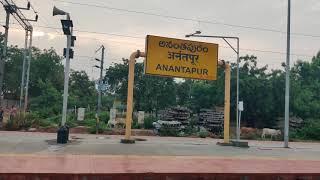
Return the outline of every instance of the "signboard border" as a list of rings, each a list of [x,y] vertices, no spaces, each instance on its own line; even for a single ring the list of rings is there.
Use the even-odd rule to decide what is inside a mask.
[[[144,73],[145,75],[161,77],[181,78],[186,79],[204,80],[209,81],[214,81],[218,80],[218,64],[219,58],[218,60],[219,54],[219,44],[214,43],[210,43],[201,41],[197,41],[174,38],[167,37],[152,35],[147,35],[146,38],[145,49],[146,57],[145,55],[144,66]],[[147,63],[148,53],[148,37],[150,37],[151,36],[163,38],[165,38],[177,40],[183,40],[191,42],[200,43],[213,44],[218,45],[217,58],[216,56],[217,62],[217,68],[216,75],[216,79],[213,80],[209,79],[205,79],[190,77],[174,76],[158,74],[151,74],[146,72]]]

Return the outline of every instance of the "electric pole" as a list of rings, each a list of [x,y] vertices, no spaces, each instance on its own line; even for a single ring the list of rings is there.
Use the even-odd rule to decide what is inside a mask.
[[[29,51],[29,56],[30,57],[31,57],[31,48],[32,34],[33,28],[29,21],[34,21],[35,23],[38,19],[38,14],[34,11],[35,15],[36,13],[35,19],[27,19],[24,15],[20,10],[30,10],[31,5],[29,1],[28,0],[27,7],[19,7],[12,1],[4,0],[0,0],[3,6],[6,11],[6,16],[5,35],[3,52],[0,58],[0,105],[1,105],[3,93],[3,80],[5,71],[4,69],[5,63],[7,56],[7,50],[8,34],[9,24],[10,14],[13,16],[24,29],[26,31],[25,38],[25,42],[24,53],[22,69],[20,93],[20,110],[22,106],[22,104],[24,87],[25,87],[25,72],[27,56],[27,51]],[[26,95],[27,97],[28,82],[29,81],[30,63],[31,59],[29,58],[28,60],[27,80],[26,83]],[[27,100],[27,98],[25,100],[24,112],[25,112],[27,105],[26,106]],[[29,36],[30,40],[29,50],[28,49],[28,38]]]
[[[98,101],[97,110],[97,114],[100,115],[101,109],[101,105],[102,107],[101,103],[102,89],[102,85],[103,73],[104,59],[105,47],[102,45],[99,50],[101,49],[102,51],[101,56],[101,60],[97,59],[95,60],[100,61],[100,75],[98,89]]]
[[[3,89],[4,74],[5,70],[5,63],[7,56],[7,52],[8,34],[9,27],[10,13],[14,10],[9,7],[11,6],[4,6],[6,5],[2,2],[1,2],[3,5],[6,11],[6,25],[4,26],[5,30],[4,45],[3,50],[0,56],[0,106],[2,106],[3,96],[4,96]]]
[[[97,111],[97,118],[96,116],[97,120],[96,129],[96,134],[98,134],[99,125],[97,124],[100,122],[98,122],[101,111],[102,103],[101,104],[102,92],[102,87],[103,83],[102,82],[103,76],[104,58],[105,48],[102,44],[98,50],[96,50],[96,54],[100,49],[101,51],[101,59],[99,59],[95,58],[95,60],[100,62],[100,67],[97,65],[96,65],[93,67],[100,68],[100,75],[98,83],[98,94]]]

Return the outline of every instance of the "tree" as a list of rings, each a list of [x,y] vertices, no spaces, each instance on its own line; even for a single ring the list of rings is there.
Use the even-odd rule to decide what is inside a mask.
[[[136,110],[141,110],[150,111],[156,109],[160,109],[176,104],[175,86],[174,78],[168,78],[152,76],[148,76],[143,74],[143,63],[135,63],[135,72],[134,95],[134,105]],[[109,92],[115,94],[117,98],[123,102],[126,102],[127,95],[128,73],[128,64],[126,59],[123,59],[123,63],[119,64],[115,64],[107,69],[106,74],[104,80],[109,86]]]
[[[271,127],[275,126],[277,118],[275,115],[274,110],[278,105],[274,104],[275,98],[274,94],[272,93],[273,87],[270,79],[272,76],[267,72],[267,66],[257,67],[257,57],[248,55],[240,58],[240,62],[243,64],[240,69],[240,101],[244,101],[244,112],[242,113],[243,117],[242,117],[244,124],[245,122],[248,126],[265,127]],[[233,88],[236,81],[233,77]],[[233,101],[236,102],[235,96]],[[235,108],[236,104],[234,103]]]
[[[319,58],[320,52],[312,60],[311,62],[301,61],[297,62],[292,69],[292,79],[291,83],[292,85],[292,89],[291,100],[292,98],[291,106],[294,114],[300,117],[309,118],[316,118],[320,117],[320,111],[319,113],[320,105],[320,96],[319,92],[320,86],[320,56]]]
[[[31,63],[30,76],[30,90],[29,90],[31,98],[40,95],[41,89],[38,83],[40,79],[43,82],[49,81],[58,90],[56,91],[62,92],[63,91],[64,79],[64,68],[62,64],[62,58],[58,55],[54,49],[44,50],[42,51],[36,48],[32,49],[33,54]]]
[[[16,99],[18,99],[18,98],[20,94],[20,90],[21,74],[22,70],[23,52],[16,46],[11,46],[8,50],[7,56],[8,56],[5,63],[5,67],[4,82],[3,91],[5,95],[6,96],[10,95],[12,97]]]
[[[31,106],[31,110],[39,112],[42,117],[48,117],[59,114],[62,108],[62,93],[57,90],[49,80],[48,80],[44,82],[40,79],[39,78],[37,85],[39,86],[40,92],[39,96],[32,98],[31,103],[30,101]]]
[[[85,71],[71,71],[69,83],[70,84],[69,93],[70,97],[69,106],[73,107],[74,106],[82,107],[86,107],[89,105],[91,106],[95,106],[96,104],[97,91],[95,89],[95,83],[89,80],[89,76],[87,75]]]
[[[193,80],[187,79],[182,82],[179,82],[175,85],[177,86],[176,88],[177,100],[177,104],[181,106],[190,106],[191,94],[192,89],[193,85]]]

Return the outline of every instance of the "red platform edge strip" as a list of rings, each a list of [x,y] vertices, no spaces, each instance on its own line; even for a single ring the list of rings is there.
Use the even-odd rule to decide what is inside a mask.
[[[266,159],[240,159],[224,158],[204,157],[182,156],[110,156],[88,155],[70,155],[58,156],[52,155],[48,156],[36,155],[0,155],[0,174],[62,174],[91,174],[108,175],[131,174],[228,174],[232,175],[251,174],[260,175],[267,174],[290,175],[305,175],[320,176],[320,161],[300,160]]]

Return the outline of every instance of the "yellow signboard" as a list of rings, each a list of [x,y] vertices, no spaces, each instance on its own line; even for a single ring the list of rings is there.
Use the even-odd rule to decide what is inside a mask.
[[[218,50],[218,44],[200,42],[177,39],[155,36],[147,35],[146,51],[145,70],[145,74],[155,75],[176,77],[197,79],[212,80],[217,80]]]

